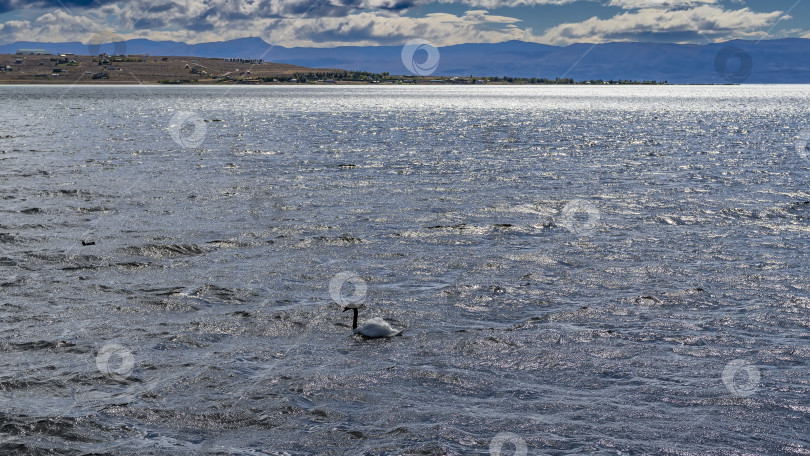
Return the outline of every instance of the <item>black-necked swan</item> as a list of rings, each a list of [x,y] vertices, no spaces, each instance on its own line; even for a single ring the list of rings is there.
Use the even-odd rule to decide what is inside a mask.
[[[353,333],[369,338],[386,338],[401,335],[402,330],[396,330],[388,323],[379,317],[375,317],[368,320],[358,327],[358,308],[356,304],[350,304],[343,309],[343,311],[353,310]]]

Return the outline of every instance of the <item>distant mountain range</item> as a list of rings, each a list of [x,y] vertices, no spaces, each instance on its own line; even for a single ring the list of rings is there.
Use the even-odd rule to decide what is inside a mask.
[[[500,76],[550,78],[565,77],[577,80],[611,79],[668,81],[674,83],[810,83],[810,39],[780,39],[776,40],[748,41],[740,40],[702,45],[634,42],[597,44],[576,44],[562,47],[517,41],[456,45],[439,48],[439,63],[432,74],[438,76]],[[267,61],[322,68],[334,68],[396,74],[410,74],[401,57],[402,46],[347,46],[332,48],[288,48],[271,45],[259,38],[244,38],[227,41],[195,44],[137,39],[118,43],[91,46],[75,42],[58,43],[20,42],[0,46],[0,53],[14,53],[19,49],[35,48],[57,53],[93,54],[98,52],[140,54],[163,56],[262,58]]]

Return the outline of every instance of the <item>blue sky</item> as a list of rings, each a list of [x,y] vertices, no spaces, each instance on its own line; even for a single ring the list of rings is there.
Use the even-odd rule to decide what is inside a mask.
[[[0,43],[19,41],[80,41],[84,43],[135,38],[182,41],[196,43],[246,37],[260,37],[271,43],[284,46],[399,45],[411,39],[424,39],[437,46],[477,42],[495,42],[518,40],[557,45],[619,41],[650,41],[688,43],[720,42],[738,38],[758,40],[791,37],[810,38],[810,0],[591,0],[585,1],[551,0],[260,0],[42,0],[38,1],[0,0]]]

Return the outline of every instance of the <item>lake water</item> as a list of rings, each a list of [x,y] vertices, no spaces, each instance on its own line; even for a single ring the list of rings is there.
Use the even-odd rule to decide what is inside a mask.
[[[808,454],[810,450],[810,257],[810,86],[500,87],[375,86],[163,87],[1,86],[0,91],[0,452],[7,454],[484,455],[591,454]],[[346,302],[361,303],[360,320],[380,316],[405,333],[400,338],[365,340],[351,335],[351,316],[341,311]]]

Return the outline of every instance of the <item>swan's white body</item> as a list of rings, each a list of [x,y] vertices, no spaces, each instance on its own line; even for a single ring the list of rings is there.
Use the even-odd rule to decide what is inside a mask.
[[[388,323],[378,316],[365,321],[362,325],[358,326],[358,305],[355,303],[350,303],[344,307],[343,312],[353,310],[353,322],[352,326],[354,335],[355,333],[368,338],[384,338],[396,336],[401,334],[403,330],[396,330]]]
[[[379,317],[374,317],[364,322],[364,323],[353,330],[353,334],[358,334],[370,338],[381,338],[397,336],[401,334],[403,330],[396,330],[388,323]]]

